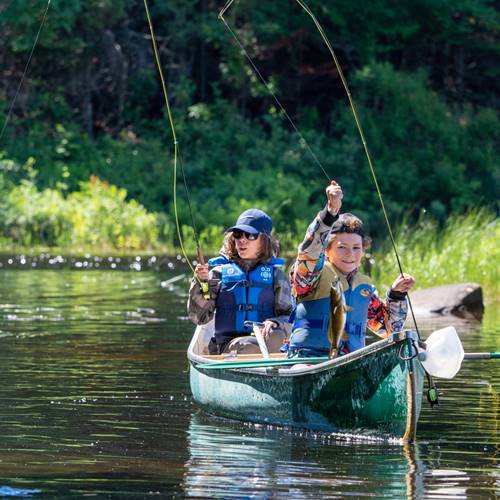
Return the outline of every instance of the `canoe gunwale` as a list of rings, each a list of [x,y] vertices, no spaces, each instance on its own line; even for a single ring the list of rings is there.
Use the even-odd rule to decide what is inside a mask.
[[[396,333],[385,339],[380,340],[351,353],[323,362],[301,368],[296,368],[292,369],[278,366],[280,365],[265,367],[252,367],[240,368],[236,367],[220,368],[226,370],[250,373],[266,376],[294,377],[315,374],[330,370],[350,363],[360,358],[371,355],[376,352],[391,346],[395,343],[399,343],[403,346],[407,340],[415,340],[415,332],[408,330]],[[205,370],[200,365],[214,363],[212,359],[193,353],[193,347],[196,341],[196,332],[191,342],[187,353],[188,359],[194,369],[202,371],[207,374],[213,370]],[[297,364],[303,363],[307,365],[307,358],[297,358]],[[232,362],[235,358],[230,358]]]

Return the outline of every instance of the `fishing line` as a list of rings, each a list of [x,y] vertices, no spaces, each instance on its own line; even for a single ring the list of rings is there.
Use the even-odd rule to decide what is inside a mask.
[[[13,110],[16,101],[18,97],[20,92],[33,56],[36,45],[37,46],[41,31],[45,23],[50,5],[52,0],[48,0],[47,4],[44,11],[40,25],[33,44],[26,64],[16,91],[11,103],[2,128],[0,134],[0,143],[2,139],[7,126],[10,120]],[[12,4],[9,4],[8,8]]]
[[[238,46],[245,56],[251,66],[274,100],[297,134],[300,138],[300,144],[306,147],[314,161],[319,167],[330,182],[332,180],[309,144],[292,119],[270,86],[257,67],[249,54],[237,36],[225,20],[224,14],[234,0],[229,0],[225,7],[221,10],[218,17],[224,24],[236,42]]]
[[[192,227],[193,227],[195,243],[197,248],[200,248],[200,245],[198,236],[198,232],[196,226],[192,208],[191,198],[185,173],[184,164],[182,160],[182,156],[180,153],[180,149],[178,145],[179,157],[179,162],[183,180],[186,196]]]
[[[148,22],[153,50],[158,71],[160,77],[163,94],[166,105],[167,114],[172,133],[174,146],[173,173],[173,202],[175,223],[181,251],[191,271],[195,274],[195,271],[191,263],[184,246],[180,224],[177,205],[177,165],[179,161],[185,189],[187,195],[189,211],[191,218],[197,250],[199,258],[202,255],[193,215],[187,182],[180,153],[179,141],[176,134],[175,127],[169,101],[167,89],[163,72],[161,65],[155,34],[151,18],[147,0],[144,0],[144,5]],[[198,281],[204,292],[209,291],[205,283],[198,279]]]
[[[388,230],[391,243],[401,275],[403,276],[403,270],[393,233],[383,198],[363,130],[360,121],[357,110],[348,85],[333,48],[328,39],[322,27],[308,6],[301,0],[295,0],[311,18],[319,32],[331,55],[347,95],[350,106],[362,143],[378,196],[384,217]],[[223,16],[235,0],[229,0],[219,14],[219,17],[229,29],[233,37],[237,38],[236,34],[230,29]],[[407,293],[408,302],[412,317],[418,337],[420,338],[420,334],[409,295]],[[247,52],[243,48],[246,58],[251,59]],[[255,68],[255,63],[251,62],[253,68]],[[241,47],[241,41],[237,43]],[[276,101],[278,99],[272,94]],[[269,90],[269,85],[265,85]],[[286,111],[284,115],[288,116]],[[256,70],[259,75],[261,74]]]

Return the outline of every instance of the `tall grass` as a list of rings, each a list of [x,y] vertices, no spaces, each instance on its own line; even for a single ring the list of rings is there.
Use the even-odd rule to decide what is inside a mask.
[[[464,215],[451,215],[444,226],[440,228],[436,221],[423,218],[414,226],[403,224],[397,229],[395,238],[403,269],[413,275],[416,279],[418,288],[423,288],[460,282],[478,282],[485,290],[488,302],[499,300],[500,285],[499,280],[500,254],[500,228],[499,219],[492,213],[484,209],[476,209]],[[391,284],[398,271],[393,250],[386,245],[374,251],[371,261],[371,274],[375,282],[382,288]]]

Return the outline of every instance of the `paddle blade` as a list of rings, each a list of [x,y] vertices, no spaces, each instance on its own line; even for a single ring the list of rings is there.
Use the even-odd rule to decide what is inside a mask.
[[[425,341],[426,346],[425,355],[425,359],[421,361],[424,368],[433,377],[448,379],[452,379],[459,372],[464,356],[464,351],[458,334],[453,326],[449,326],[433,332]]]
[[[264,358],[268,359],[270,358],[269,354],[265,340],[261,331],[261,327],[254,323],[253,326],[253,333],[257,339],[258,345]]]

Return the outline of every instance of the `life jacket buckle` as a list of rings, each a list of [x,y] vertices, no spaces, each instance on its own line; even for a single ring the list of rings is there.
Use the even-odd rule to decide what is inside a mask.
[[[253,311],[255,308],[256,307],[252,304],[239,304],[238,306],[238,310],[241,311]]]

